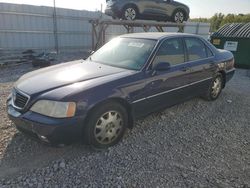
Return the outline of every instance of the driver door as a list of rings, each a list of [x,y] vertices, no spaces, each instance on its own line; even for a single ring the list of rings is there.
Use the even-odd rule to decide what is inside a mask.
[[[184,47],[183,40],[179,38],[174,38],[172,39],[168,39],[163,42],[160,47],[151,66],[150,70],[145,73],[145,86],[139,91],[133,104],[135,113],[139,116],[147,115],[144,113],[149,113],[160,109],[165,107],[170,106],[183,101],[190,96],[186,86],[192,82],[192,74],[190,70],[185,62],[186,58]],[[154,70],[158,63],[163,63],[163,62],[171,64],[167,70],[159,70],[161,71]]]

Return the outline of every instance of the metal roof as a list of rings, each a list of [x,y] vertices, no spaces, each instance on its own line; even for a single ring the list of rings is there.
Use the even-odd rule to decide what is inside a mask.
[[[250,23],[248,23],[244,25],[234,34],[234,38],[235,37],[250,38]]]
[[[227,37],[244,38],[250,38],[250,22],[245,24],[241,23],[237,23],[227,24],[223,26],[215,32],[212,36],[213,37]]]

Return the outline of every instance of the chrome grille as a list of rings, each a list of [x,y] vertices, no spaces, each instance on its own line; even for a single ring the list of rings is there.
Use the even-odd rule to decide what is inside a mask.
[[[19,91],[15,90],[15,92],[14,90],[12,95],[13,99],[13,102],[14,106],[20,109],[22,109],[26,106],[27,102],[28,104],[29,96]]]

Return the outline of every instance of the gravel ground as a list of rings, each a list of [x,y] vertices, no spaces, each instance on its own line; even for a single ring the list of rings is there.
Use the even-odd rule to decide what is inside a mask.
[[[13,84],[21,75],[34,69],[29,65],[22,65],[0,69],[0,178],[0,187],[102,187],[238,187],[245,188],[250,187],[250,82],[249,71],[238,69],[232,81],[228,83],[220,98],[214,102],[207,102],[197,98],[149,116],[137,122],[134,129],[128,131],[121,143],[105,151],[94,151],[89,148],[78,143],[60,148],[49,147],[31,140],[16,130],[13,124],[9,121],[5,111],[6,106],[5,102]],[[61,62],[72,59],[76,59],[81,56],[75,56],[68,58],[63,57],[57,62]]]

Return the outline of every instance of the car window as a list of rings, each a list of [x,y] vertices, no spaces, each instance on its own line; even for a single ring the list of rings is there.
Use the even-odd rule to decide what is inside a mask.
[[[159,63],[162,62],[166,62],[172,64],[170,65],[175,65],[179,64],[184,63],[185,59],[184,50],[182,40],[178,39],[169,39],[165,41],[164,41],[160,47],[157,53],[153,63],[153,67]]]
[[[212,57],[213,55],[212,51],[206,46],[207,53],[207,57]]]
[[[205,58],[207,58],[207,54],[205,45],[204,44],[201,40],[194,38],[185,38],[185,41],[187,49],[189,61],[193,61]]]

